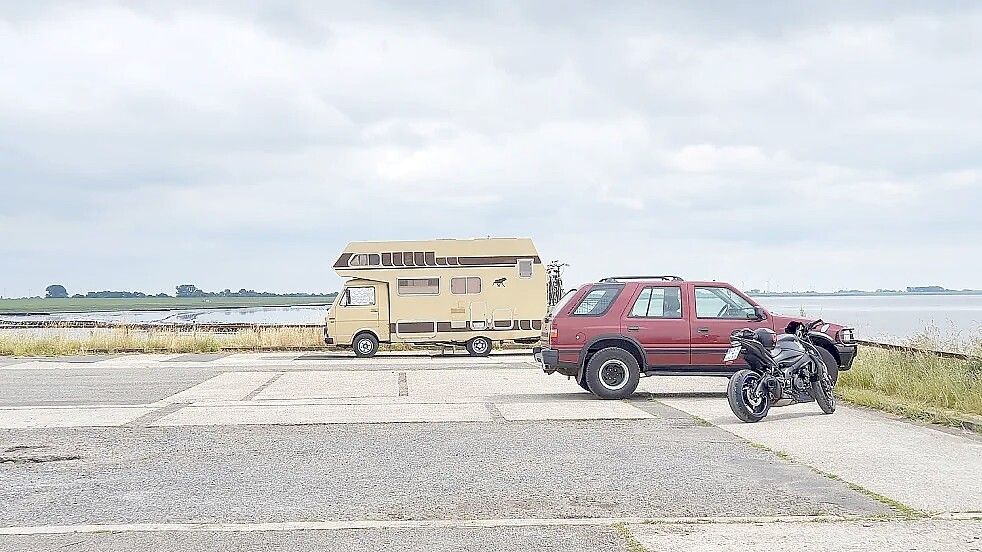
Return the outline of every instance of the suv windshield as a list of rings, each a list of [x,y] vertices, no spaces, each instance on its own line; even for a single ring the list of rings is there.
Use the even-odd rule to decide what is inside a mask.
[[[607,285],[605,286],[595,286],[584,296],[572,314],[574,316],[600,316],[606,313],[623,288],[623,284],[614,286]]]

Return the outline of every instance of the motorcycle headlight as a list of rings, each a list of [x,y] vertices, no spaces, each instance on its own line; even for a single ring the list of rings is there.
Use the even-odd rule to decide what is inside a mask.
[[[850,328],[845,328],[839,331],[839,341],[844,344],[852,344],[855,340],[854,329]]]

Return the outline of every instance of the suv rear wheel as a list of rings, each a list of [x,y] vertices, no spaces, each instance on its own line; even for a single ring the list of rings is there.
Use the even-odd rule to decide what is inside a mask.
[[[636,390],[640,377],[639,365],[635,357],[627,351],[618,347],[609,347],[599,351],[593,355],[587,365],[586,372],[586,382],[589,389],[593,394],[603,399],[620,399],[628,397]]]

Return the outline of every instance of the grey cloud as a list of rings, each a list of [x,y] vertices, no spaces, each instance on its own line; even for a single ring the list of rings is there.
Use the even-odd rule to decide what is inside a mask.
[[[532,234],[546,257],[574,260],[571,279],[592,277],[599,266],[674,271],[746,281],[814,281],[819,288],[900,286],[909,278],[977,288],[982,226],[975,213],[982,196],[979,45],[982,11],[975,3],[874,2],[782,3],[410,2],[50,2],[0,5],[0,232],[18,238],[0,243],[3,266],[3,294],[36,293],[52,279],[78,287],[170,287],[174,279],[196,279],[202,285],[280,289],[330,289],[335,283],[328,260],[347,240]],[[761,268],[778,253],[802,261],[799,266]],[[836,259],[807,275],[813,250]]]

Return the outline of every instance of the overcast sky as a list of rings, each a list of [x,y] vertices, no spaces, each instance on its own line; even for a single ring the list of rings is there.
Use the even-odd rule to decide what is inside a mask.
[[[352,240],[531,235],[544,258],[569,261],[568,284],[612,273],[668,273],[770,289],[892,288],[931,284],[982,289],[982,2],[476,2],[97,2],[2,1],[0,10],[0,295],[36,295],[55,282],[74,292],[100,289],[167,291],[186,281],[206,289],[251,288],[277,291],[331,291],[340,284],[330,267],[343,245]]]

